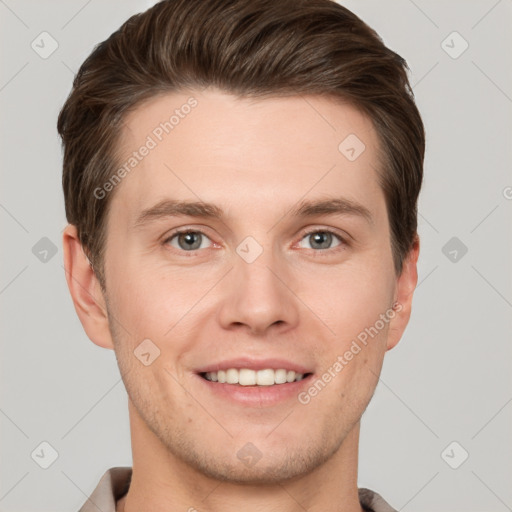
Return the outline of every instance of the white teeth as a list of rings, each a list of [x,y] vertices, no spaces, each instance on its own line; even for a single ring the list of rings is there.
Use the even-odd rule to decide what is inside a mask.
[[[226,372],[226,383],[231,384],[238,384],[239,380],[239,372],[235,369],[228,369]]]
[[[279,369],[265,369],[256,371],[245,368],[239,369],[231,368],[226,370],[220,370],[217,372],[208,372],[204,374],[205,378],[210,381],[215,382],[233,384],[238,384],[244,386],[258,385],[259,386],[270,386],[276,384],[280,384],[289,383],[302,380],[304,378],[304,374],[297,373],[293,370]]]
[[[238,383],[245,386],[250,385],[255,385],[257,381],[257,374],[253,371],[249,369],[241,369],[238,373]],[[237,372],[237,369],[232,371]]]
[[[256,380],[257,384],[261,386],[265,386],[274,385],[275,381],[274,376],[274,370],[270,369],[263,369],[265,370],[261,370],[257,371],[256,376]]]
[[[282,384],[287,382],[286,375],[287,377],[287,371],[284,369],[280,369],[275,371],[275,383],[278,384]]]

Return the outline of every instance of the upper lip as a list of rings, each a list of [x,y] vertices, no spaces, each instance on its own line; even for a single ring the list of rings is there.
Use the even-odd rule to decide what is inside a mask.
[[[212,363],[197,369],[197,373],[216,372],[220,370],[224,371],[231,368],[240,369],[244,368],[254,370],[254,371],[266,369],[282,369],[291,370],[301,374],[311,373],[312,370],[301,364],[288,360],[275,358],[259,359],[244,357],[221,361],[214,363]]]

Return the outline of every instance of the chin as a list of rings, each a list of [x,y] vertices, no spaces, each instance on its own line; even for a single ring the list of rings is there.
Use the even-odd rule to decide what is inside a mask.
[[[237,484],[252,485],[273,485],[299,479],[312,472],[327,461],[338,449],[342,442],[333,438],[329,439],[319,438],[317,443],[313,444],[311,439],[308,435],[302,440],[288,438],[286,443],[281,439],[270,443],[266,433],[255,438],[254,442],[249,441],[239,442],[231,440],[230,446],[219,444],[217,450],[212,450],[212,445],[202,446],[202,442],[196,441],[182,442],[178,445],[168,446],[171,451],[189,466],[199,473],[216,480]]]

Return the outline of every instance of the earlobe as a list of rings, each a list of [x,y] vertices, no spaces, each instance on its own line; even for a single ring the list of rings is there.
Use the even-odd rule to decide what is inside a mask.
[[[63,233],[63,245],[65,276],[75,309],[87,336],[97,345],[105,348],[114,349],[110,331],[105,300],[100,284],[87,256],[84,251],[78,238],[76,226],[68,223]]]
[[[404,261],[402,271],[397,280],[395,302],[395,308],[394,306],[395,315],[390,322],[387,343],[387,350],[394,348],[400,340],[409,321],[411,313],[413,296],[418,281],[417,266],[420,245],[419,236],[416,234],[412,248]]]

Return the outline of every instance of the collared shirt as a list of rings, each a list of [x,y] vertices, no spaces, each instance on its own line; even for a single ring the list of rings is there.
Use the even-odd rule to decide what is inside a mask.
[[[116,512],[116,502],[127,493],[131,482],[132,467],[115,467],[107,470],[101,478],[96,488],[78,512],[96,512],[100,510],[103,512]],[[392,508],[379,494],[369,489],[363,488],[359,488],[359,498],[362,508],[367,512],[397,512],[396,509]]]

